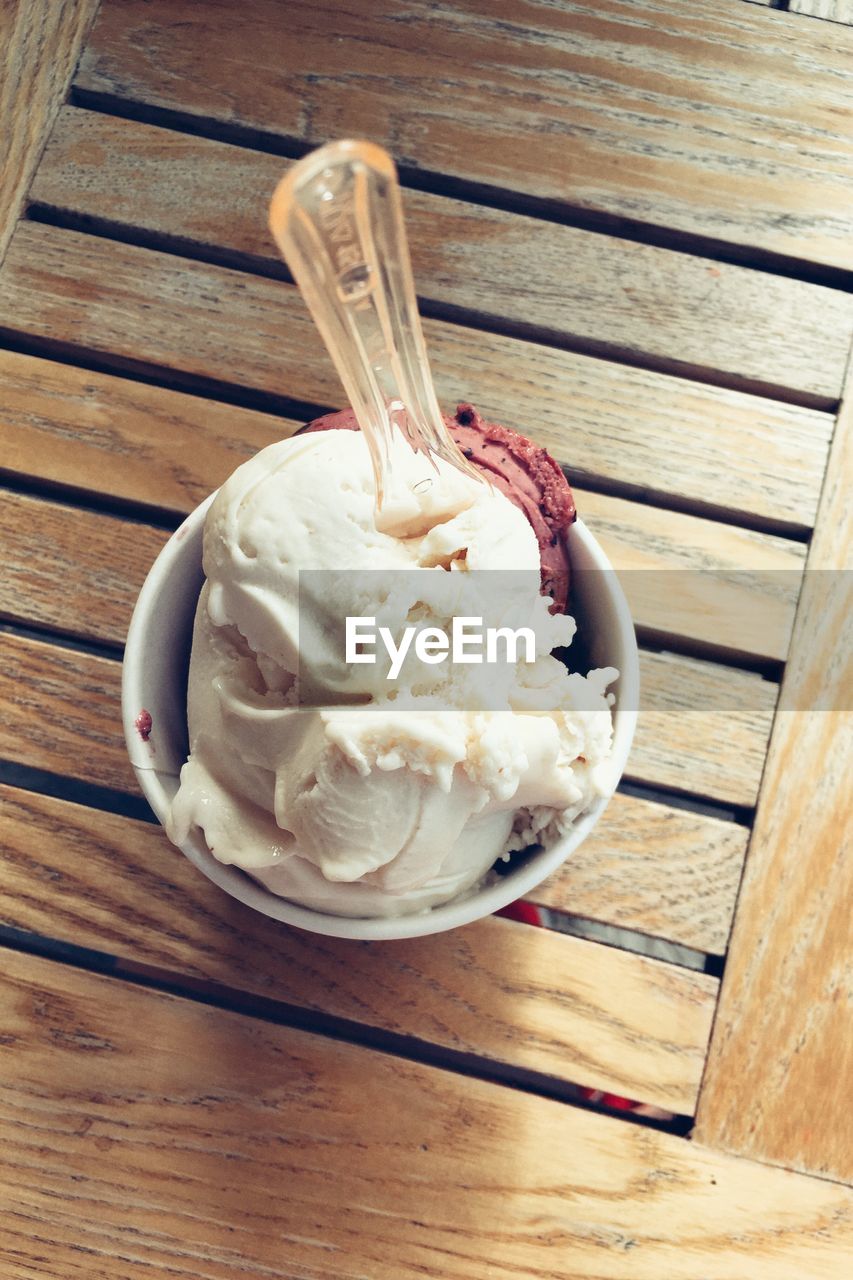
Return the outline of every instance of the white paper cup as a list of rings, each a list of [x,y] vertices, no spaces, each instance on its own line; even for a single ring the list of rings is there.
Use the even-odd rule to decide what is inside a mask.
[[[180,770],[187,753],[186,690],[194,613],[202,583],[202,534],[212,495],[185,520],[157,557],[140,592],[128,633],[122,678],[122,716],[129,755],[141,788],[160,822],[164,821],[178,787]],[[202,873],[233,897],[272,918],[322,935],[362,939],[396,939],[442,932],[487,916],[526,894],[556,870],[582,842],[597,823],[610,797],[603,797],[575,823],[567,835],[547,849],[527,856],[493,884],[420,914],[391,918],[346,918],[305,908],[272,894],[240,869],[216,861],[198,832],[180,846],[183,852]],[[568,544],[572,574],[572,609],[592,667],[615,666],[621,674],[614,687],[614,737],[611,763],[614,789],[625,768],[634,732],[639,693],[639,666],[635,632],[623,591],[602,549],[580,519],[569,529]],[[152,726],[147,741],[137,725],[141,711],[149,712]]]

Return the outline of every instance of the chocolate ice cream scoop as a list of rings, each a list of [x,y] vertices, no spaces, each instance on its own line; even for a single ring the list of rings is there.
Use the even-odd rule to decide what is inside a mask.
[[[569,581],[569,563],[564,534],[576,517],[575,503],[570,487],[557,462],[543,449],[510,428],[486,421],[470,403],[459,404],[454,417],[446,416],[445,421],[453,437],[465,455],[487,474],[492,483],[523,511],[536,535],[540,549],[542,593],[553,597],[556,611],[565,611]],[[355,413],[349,409],[322,416],[307,425],[305,431],[339,429],[358,430]]]

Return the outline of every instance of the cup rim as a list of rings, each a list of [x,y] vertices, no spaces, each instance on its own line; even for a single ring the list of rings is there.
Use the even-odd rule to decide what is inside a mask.
[[[613,740],[609,761],[613,777],[613,791],[600,798],[573,823],[568,833],[492,883],[417,914],[387,917],[344,917],[302,906],[272,893],[237,866],[217,861],[197,831],[178,846],[193,865],[229,895],[270,918],[325,936],[366,940],[388,940],[418,937],[443,932],[491,915],[528,893],[557,870],[593,830],[607,806],[624,771],[636,727],[640,677],[637,642],[629,607],[619,580],[600,544],[580,518],[568,530],[567,541],[571,560],[573,543],[601,574],[617,626],[622,659],[617,682]],[[158,554],[139,593],[128,630],[122,672],[122,717],[126,746],[139,786],[163,826],[171,803],[164,780],[177,778],[173,770],[157,769],[155,758],[141,758],[137,714],[148,702],[145,691],[145,653],[164,587],[197,546],[197,569],[200,574],[204,518],[216,495],[212,494],[189,514]]]

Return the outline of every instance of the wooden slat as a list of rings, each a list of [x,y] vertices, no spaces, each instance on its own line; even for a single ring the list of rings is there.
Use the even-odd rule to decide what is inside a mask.
[[[596,829],[557,873],[527,895],[531,901],[559,911],[609,923],[713,953],[724,953],[748,837],[747,828],[699,813],[616,794]]]
[[[777,688],[752,675],[680,657],[642,653],[643,708],[627,772],[633,780],[696,794],[728,804],[750,805],[756,798]],[[128,791],[136,789],[120,733],[118,664],[97,656],[0,632],[0,704],[7,708],[0,724],[0,755],[34,767]]]
[[[853,1233],[853,1195],[845,1188],[740,1161],[685,1141],[516,1091],[71,969],[42,959],[6,952],[0,982],[3,1070],[0,1080],[4,1238],[15,1276],[56,1275],[138,1280],[165,1273],[179,1280],[294,1277],[388,1280],[435,1274],[447,1280],[518,1280],[623,1280],[627,1263],[635,1280],[695,1280],[700,1273],[721,1280],[777,1280],[782,1274],[804,1280],[843,1275]]]
[[[223,478],[261,447],[290,435],[302,423],[121,378],[0,349],[0,469],[8,473],[159,508],[174,514],[186,514],[209,494]]]
[[[812,1172],[853,1179],[853,1130],[850,1118],[850,1082],[853,1065],[853,937],[850,906],[853,901],[853,717],[850,712],[853,689],[853,521],[849,493],[853,464],[853,378],[837,425],[780,705],[772,736],[738,912],[701,1111],[701,1133],[715,1145]],[[736,1092],[730,1088],[733,1078],[745,1082]]]
[[[0,586],[0,617],[25,624],[45,625],[80,639],[123,644],[134,603],[148,570],[170,534],[161,529],[7,491],[0,491],[0,540],[4,545],[5,571]]]
[[[0,47],[3,51],[3,68],[0,77],[0,136],[3,140],[3,162],[0,168],[0,258],[1,262],[58,107],[64,98],[90,25],[98,6],[98,0],[7,0],[0,9]]]
[[[129,962],[155,964],[180,980],[186,976],[352,1021],[561,1080],[612,1089],[677,1112],[690,1112],[698,1090],[717,989],[717,979],[579,939],[493,917],[442,937],[378,945],[319,938],[263,918],[229,898],[199,875],[169,844],[160,829],[3,788],[0,797],[4,883],[0,896],[0,915],[8,924],[114,954]],[[54,887],[47,902],[42,895],[45,882]]]
[[[789,8],[790,12],[821,18],[850,26],[853,25],[853,0],[790,0]]]
[[[801,545],[676,513],[656,511],[638,504],[575,490],[578,507],[622,576],[635,622],[658,633],[705,642],[718,649],[766,658],[785,659],[805,554]],[[0,585],[0,615],[25,624],[34,622],[90,640],[123,643],[135,598],[150,567],[168,535],[147,525],[0,490],[0,539],[5,547],[6,571]]]
[[[853,42],[846,30],[766,13],[733,0],[609,0],[593,5],[554,5],[545,0],[469,0],[438,11],[426,0],[383,0],[366,8],[356,0],[298,0],[283,8],[273,0],[253,0],[250,6],[206,5],[204,14],[188,0],[129,0],[103,8],[75,80],[79,88],[313,143],[344,136],[365,136],[390,144],[400,163],[566,207],[587,209],[848,268],[853,264],[853,168],[849,145],[850,82],[847,73]]]
[[[433,345],[442,396],[447,405],[467,396],[488,414],[528,432],[570,468],[574,481],[603,477],[648,496],[650,492],[805,529],[813,524],[833,419],[826,414],[542,347],[458,330],[461,352],[452,350],[453,334]],[[185,513],[251,452],[294,431],[296,422],[14,352],[0,351],[0,468]]]
[[[619,574],[636,624],[665,634],[700,641],[721,654],[786,659],[806,551],[801,545],[717,523],[575,488],[578,510],[596,536]]]
[[[641,708],[626,777],[712,798],[733,805],[754,805],[757,796],[778,687],[752,674],[673,655],[641,653]]]
[[[635,359],[662,359],[683,366],[807,390],[819,389],[812,378],[815,367],[839,386],[846,344],[853,329],[853,304],[839,293],[783,278],[439,196],[406,191],[405,208],[418,292],[429,302],[562,341],[566,338]],[[32,198],[68,214],[105,218],[132,233],[139,228],[211,251],[247,254],[265,266],[280,261],[264,218],[270,194],[287,163],[277,157],[68,107],[60,120],[32,191]]]
[[[0,722],[0,757],[29,767],[46,770],[81,781],[130,792],[137,792],[135,776],[126,757],[121,727],[119,665],[109,659],[0,632],[0,705],[4,709]]]

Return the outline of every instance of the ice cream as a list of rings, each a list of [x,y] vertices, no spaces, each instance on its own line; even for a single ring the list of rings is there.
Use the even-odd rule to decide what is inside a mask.
[[[542,592],[554,599],[554,612],[563,612],[566,608],[569,580],[569,560],[564,534],[577,515],[572,492],[557,462],[542,448],[513,430],[485,420],[471,403],[458,404],[455,416],[446,416],[445,421],[453,437],[467,457],[488,475],[492,483],[523,511],[537,538],[540,553]],[[308,424],[304,431],[339,429],[359,430],[355,414],[349,409],[325,415]]]
[[[532,843],[553,841],[600,795],[610,790],[611,717],[606,692],[614,670],[571,675],[550,651],[570,643],[576,626],[541,593],[540,573],[563,601],[569,566],[560,533],[575,512],[540,450],[461,409],[453,425],[477,461],[488,466],[496,483],[488,487],[440,462],[437,472],[402,441],[393,461],[396,484],[394,533],[376,529],[373,471],[362,434],[321,419],[312,430],[263,450],[226,480],[209,510],[204,533],[204,585],[196,614],[188,693],[190,751],[167,827],[176,843],[198,827],[215,858],[241,867],[274,893],[315,909],[350,916],[395,916],[424,910],[478,887],[500,859]],[[383,666],[346,662],[342,642],[346,617],[374,614],[380,606],[401,626],[440,627],[472,607],[464,592],[482,570],[513,571],[521,583],[522,611],[536,631],[535,661],[506,662],[500,670],[407,660],[392,690]],[[503,595],[481,600],[482,616],[502,624],[509,607]],[[325,572],[313,594],[304,584],[309,570]]]

